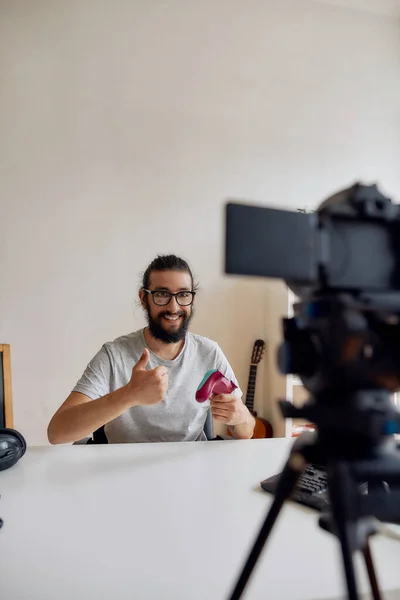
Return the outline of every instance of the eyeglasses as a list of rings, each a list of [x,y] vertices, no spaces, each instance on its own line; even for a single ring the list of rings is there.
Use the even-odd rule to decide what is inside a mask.
[[[144,289],[144,291],[152,295],[153,300],[154,304],[161,306],[165,306],[169,304],[172,298],[175,297],[178,305],[183,306],[188,306],[192,304],[194,299],[195,293],[194,291],[181,291],[177,293],[173,293],[166,291],[162,290],[158,290],[152,291],[153,290]]]

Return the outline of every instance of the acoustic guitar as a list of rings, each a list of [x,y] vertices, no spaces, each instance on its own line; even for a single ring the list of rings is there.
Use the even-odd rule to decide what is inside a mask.
[[[256,381],[258,366],[262,359],[265,351],[266,345],[264,340],[258,339],[254,342],[251,358],[246,397],[245,404],[248,409],[255,418],[255,427],[252,439],[256,439],[269,438],[273,437],[273,427],[268,421],[258,416],[254,408],[254,404]],[[231,435],[228,427],[228,434]]]

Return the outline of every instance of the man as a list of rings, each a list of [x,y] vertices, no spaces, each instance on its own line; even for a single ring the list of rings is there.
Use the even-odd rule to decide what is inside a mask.
[[[91,361],[70,395],[54,415],[48,427],[48,439],[53,444],[74,442],[103,427],[108,443],[175,441],[192,441],[206,439],[203,430],[207,414],[210,409],[214,419],[229,425],[235,438],[252,438],[255,420],[241,400],[242,393],[239,386],[232,395],[216,395],[202,404],[195,401],[196,389],[208,370],[217,369],[238,385],[232,369],[218,345],[207,338],[190,333],[188,329],[193,313],[193,302],[196,293],[191,270],[185,261],[175,255],[157,256],[145,271],[139,295],[141,304],[147,315],[148,326],[104,345]]]

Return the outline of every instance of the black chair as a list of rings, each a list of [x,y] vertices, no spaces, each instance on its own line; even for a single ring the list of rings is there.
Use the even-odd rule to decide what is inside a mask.
[[[212,418],[211,410],[208,410],[206,419],[203,430],[206,436],[207,440],[211,440],[214,439],[213,419]]]
[[[92,444],[107,444],[108,442],[104,429],[104,426],[102,426],[92,434],[92,437],[83,439],[73,443],[73,445]],[[213,424],[212,415],[210,409],[207,413],[207,415],[203,430],[206,436],[207,440],[220,439],[224,439],[218,436],[214,439]]]

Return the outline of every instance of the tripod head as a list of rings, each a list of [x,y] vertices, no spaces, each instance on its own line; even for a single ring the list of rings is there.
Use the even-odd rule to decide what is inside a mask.
[[[278,354],[278,364],[282,373],[299,375],[304,386],[310,393],[310,399],[303,407],[297,408],[287,402],[279,403],[284,417],[307,419],[317,426],[321,443],[325,441],[331,443],[340,438],[340,452],[343,458],[359,457],[372,445],[381,443],[386,437],[400,431],[400,415],[396,410],[391,398],[392,393],[399,388],[400,360],[400,326],[397,316],[367,309],[351,296],[327,294],[317,295],[294,306],[294,317],[283,321],[283,341]]]

